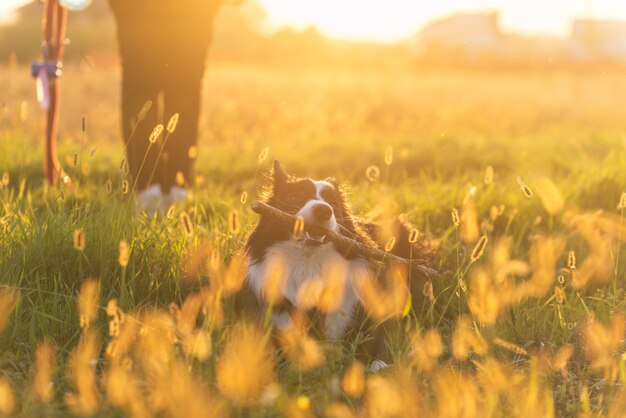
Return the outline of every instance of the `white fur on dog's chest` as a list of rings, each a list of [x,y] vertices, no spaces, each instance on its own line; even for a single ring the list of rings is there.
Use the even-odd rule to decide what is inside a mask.
[[[273,245],[268,248],[262,261],[249,265],[248,281],[257,296],[261,298],[264,280],[267,276],[266,269],[278,260],[286,264],[286,283],[282,295],[293,305],[299,309],[297,297],[300,287],[307,281],[328,277],[332,274],[332,270],[345,272],[345,287],[342,300],[337,310],[327,314],[325,326],[328,336],[334,339],[342,335],[352,320],[354,309],[358,301],[353,285],[354,281],[369,273],[368,266],[366,260],[347,260],[336,251],[333,244],[329,243],[316,247],[305,247],[300,242],[290,241],[285,241]],[[277,327],[287,327],[291,322],[289,316],[285,313],[273,315],[274,322]]]

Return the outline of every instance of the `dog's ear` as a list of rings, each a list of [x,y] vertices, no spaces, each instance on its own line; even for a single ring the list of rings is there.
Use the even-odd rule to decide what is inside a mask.
[[[273,171],[272,178],[273,176],[274,185],[278,185],[287,183],[289,176],[284,170],[278,160],[274,161]]]

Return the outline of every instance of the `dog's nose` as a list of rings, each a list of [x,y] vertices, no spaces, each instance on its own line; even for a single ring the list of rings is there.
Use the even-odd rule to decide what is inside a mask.
[[[333,213],[332,208],[328,205],[323,203],[319,203],[312,206],[313,215],[316,221],[328,221],[331,217]]]

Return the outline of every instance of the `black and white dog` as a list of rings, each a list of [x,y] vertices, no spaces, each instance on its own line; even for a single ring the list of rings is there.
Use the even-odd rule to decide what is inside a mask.
[[[353,322],[359,299],[356,288],[359,280],[376,275],[377,264],[356,253],[340,253],[331,242],[327,242],[324,236],[313,236],[309,234],[294,236],[293,229],[278,223],[270,217],[263,216],[249,237],[246,246],[248,261],[247,283],[261,305],[265,307],[264,288],[276,262],[282,263],[286,279],[281,289],[283,301],[279,306],[272,306],[272,321],[278,329],[289,327],[292,322],[291,313],[301,309],[297,295],[300,289],[307,281],[333,274],[330,269],[342,272],[342,296],[337,308],[323,317],[323,327],[327,336],[335,340],[343,335]],[[276,161],[273,173],[273,186],[267,204],[302,218],[306,224],[312,224],[343,235],[369,245],[376,246],[371,236],[352,216],[345,197],[333,179],[317,181],[307,178],[300,179],[289,176]],[[370,233],[375,232],[369,228]]]

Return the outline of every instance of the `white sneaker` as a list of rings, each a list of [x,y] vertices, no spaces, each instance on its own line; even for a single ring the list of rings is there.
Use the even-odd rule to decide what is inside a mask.
[[[187,199],[188,195],[188,191],[184,188],[179,186],[171,186],[169,193],[165,198],[164,202],[167,210],[171,206],[183,202]]]
[[[381,360],[377,359],[370,363],[368,367],[371,372],[376,373],[389,367],[389,365],[385,362]]]
[[[136,198],[138,207],[146,212],[149,217],[152,217],[157,211],[161,210],[163,203],[164,198],[160,184],[153,184],[148,187],[137,193]]]

